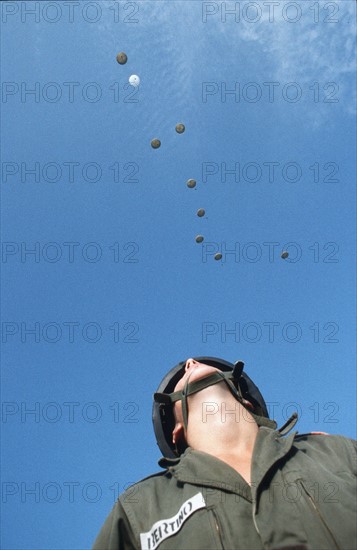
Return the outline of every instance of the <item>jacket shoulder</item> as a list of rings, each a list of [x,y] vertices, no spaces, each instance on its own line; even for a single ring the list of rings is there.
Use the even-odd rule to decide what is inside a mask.
[[[156,472],[145,477],[132,484],[131,484],[129,488],[136,485],[146,482],[149,480],[153,480],[159,478],[166,475],[167,473],[166,469],[165,471]]]
[[[162,471],[148,476],[137,482],[130,485],[118,498],[100,531],[91,550],[123,550],[132,549],[140,547],[135,511],[140,511],[142,516],[152,501],[150,497],[152,497],[155,490],[155,485],[160,482],[159,480],[165,477],[166,472]],[[156,493],[161,492],[157,488]]]
[[[302,450],[307,454],[315,455],[318,458],[323,455],[328,456],[331,461],[336,460],[336,463],[341,464],[342,461],[348,464],[350,469],[357,474],[356,467],[357,441],[347,437],[339,435],[331,435],[324,432],[310,432],[301,434],[297,433],[294,438],[294,445],[297,449]]]
[[[134,483],[127,487],[125,491],[119,496],[119,500],[124,507],[127,505],[136,504],[143,500],[146,495],[154,495],[160,492],[167,483],[168,479],[172,477],[170,473],[166,470],[149,475]]]
[[[294,437],[294,441],[301,441],[303,440],[311,442],[322,442],[327,443],[333,445],[339,445],[351,447],[355,449],[357,448],[357,441],[351,438],[346,437],[341,435],[335,435],[320,431],[310,431],[312,432],[300,433],[296,433]]]

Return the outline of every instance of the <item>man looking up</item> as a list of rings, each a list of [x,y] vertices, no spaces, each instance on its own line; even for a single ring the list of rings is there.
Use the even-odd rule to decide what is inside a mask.
[[[320,432],[307,434],[289,433],[297,421],[296,413],[278,430],[275,422],[269,419],[265,402],[257,387],[243,370],[244,363],[237,361],[234,365],[218,358],[198,357],[181,362],[165,376],[154,396],[153,421],[157,442],[164,457],[158,462],[165,470],[138,482],[121,495],[95,541],[93,550],[180,550],[208,550],[212,549],[249,550],[356,550],[356,454],[354,441],[341,436],[331,436]]]

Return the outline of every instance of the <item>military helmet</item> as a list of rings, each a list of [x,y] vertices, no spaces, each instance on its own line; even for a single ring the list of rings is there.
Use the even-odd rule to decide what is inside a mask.
[[[181,361],[164,376],[154,396],[153,413],[153,423],[156,439],[163,456],[171,458],[177,457],[181,453],[172,442],[172,432],[175,426],[175,420],[173,410],[173,403],[168,399],[158,399],[157,396],[167,396],[173,393],[176,385],[185,373],[185,367],[186,361]],[[244,362],[238,361],[234,364],[219,358],[202,356],[193,358],[196,361],[214,367],[225,373],[235,373],[234,382],[238,388],[240,396],[251,402],[254,408],[253,415],[258,424],[270,426],[274,422],[264,419],[269,419],[269,416],[266,404],[258,388],[243,370]]]

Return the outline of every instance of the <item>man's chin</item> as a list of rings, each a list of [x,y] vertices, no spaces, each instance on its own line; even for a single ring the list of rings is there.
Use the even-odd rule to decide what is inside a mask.
[[[207,377],[213,373],[219,371],[217,368],[207,365],[202,364],[202,365],[195,367],[190,373],[187,377],[183,377],[176,385],[174,391],[178,391],[184,388],[186,382],[190,383]]]
[[[196,367],[192,372],[189,382],[195,381],[208,376],[215,372],[219,371],[220,370],[216,368],[211,366],[205,365],[201,365],[203,366]]]

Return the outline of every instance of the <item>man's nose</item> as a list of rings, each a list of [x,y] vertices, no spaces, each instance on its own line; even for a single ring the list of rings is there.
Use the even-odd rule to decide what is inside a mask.
[[[187,359],[185,367],[185,372],[189,371],[188,370],[193,368],[198,362],[193,359],[194,358],[191,358]]]

